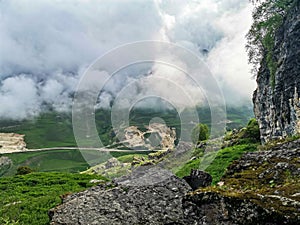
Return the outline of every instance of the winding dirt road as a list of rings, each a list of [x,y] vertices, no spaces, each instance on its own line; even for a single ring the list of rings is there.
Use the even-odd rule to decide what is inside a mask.
[[[18,150],[14,149],[12,150],[8,150],[0,149],[0,154],[6,154],[22,152],[22,153],[31,152],[43,151],[60,150],[90,150],[106,152],[149,152],[149,150],[124,150],[118,149],[100,148],[92,148],[82,147],[84,148],[76,147],[53,147],[49,148],[45,148],[31,149]]]

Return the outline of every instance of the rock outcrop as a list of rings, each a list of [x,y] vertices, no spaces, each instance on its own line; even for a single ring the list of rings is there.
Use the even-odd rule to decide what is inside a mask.
[[[210,192],[211,191],[204,192],[200,191],[199,193],[195,193],[187,195],[183,200],[183,206],[185,215],[188,223],[185,224],[202,225],[204,224],[209,225],[221,225],[253,225],[251,224],[260,225],[275,225],[284,224],[283,221],[284,221],[283,217],[275,213],[269,211],[248,200],[243,199],[232,196],[225,196],[214,191]]]
[[[273,55],[272,59],[278,67],[275,74],[275,86],[272,86],[272,79],[267,64],[267,56],[264,57],[257,77],[257,85],[258,85],[253,97],[255,115],[259,122],[262,142],[266,142],[273,139],[283,138],[290,135],[294,135],[300,133],[300,48],[300,1],[295,1],[296,5],[292,7],[285,18],[283,23],[275,35],[275,45],[273,51]]]
[[[225,192],[221,189],[220,193],[229,196],[233,196],[245,200],[249,200],[269,212],[275,213],[278,221],[274,224],[297,224],[300,220],[300,140],[295,141],[282,144],[265,151],[250,152],[243,155],[242,158],[230,165],[222,179],[224,186],[228,188]]]
[[[270,150],[247,153],[228,167],[226,172],[222,179],[223,186],[219,187],[209,187],[189,193],[184,197],[182,202],[185,216],[188,220],[188,224],[221,224],[225,225],[242,224],[274,225],[289,224],[299,224],[300,218],[300,151],[300,140],[276,146]]]

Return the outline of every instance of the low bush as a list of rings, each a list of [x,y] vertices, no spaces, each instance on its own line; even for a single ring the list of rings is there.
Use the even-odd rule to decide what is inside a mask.
[[[17,172],[16,175],[23,175],[28,174],[33,172],[33,169],[29,168],[31,167],[25,166],[21,166],[17,168]]]

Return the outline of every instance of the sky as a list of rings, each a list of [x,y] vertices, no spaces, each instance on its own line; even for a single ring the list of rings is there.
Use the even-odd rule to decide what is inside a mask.
[[[189,1],[173,0],[15,0],[0,0],[0,118],[21,119],[38,115],[49,106],[60,113],[70,110],[75,90],[80,80],[91,63],[105,53],[122,45],[138,41],[151,40],[170,42],[188,49],[202,59],[216,79],[224,94],[227,104],[240,104],[251,101],[252,95],[255,88],[255,83],[250,73],[251,68],[247,61],[247,55],[245,51],[245,36],[252,23],[251,14],[252,7],[248,0],[193,0]],[[99,96],[98,107],[110,107],[118,92],[131,82],[152,75],[165,76],[175,80],[191,93],[199,102],[204,101],[197,89],[192,86],[190,81],[172,70],[168,70],[156,64],[140,66],[133,66],[109,81]],[[153,89],[175,95],[159,82],[144,81],[142,91]]]

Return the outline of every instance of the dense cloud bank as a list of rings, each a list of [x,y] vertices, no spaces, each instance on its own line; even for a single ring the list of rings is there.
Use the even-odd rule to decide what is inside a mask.
[[[203,59],[217,79],[221,86],[228,102],[236,102],[250,99],[255,82],[251,78],[245,50],[245,35],[251,23],[251,6],[248,0],[200,0],[196,1],[156,0],[139,1],[128,0],[124,1],[92,0],[44,0],[40,1],[28,0],[1,0],[0,5],[0,118],[13,118],[20,119],[40,113],[45,105],[50,106],[58,111],[65,111],[70,109],[73,93],[80,78],[86,69],[95,59],[111,49],[130,42],[146,40],[158,40],[171,42],[189,49]],[[149,76],[164,76],[181,84],[184,89],[188,89],[193,97],[201,103],[204,99],[197,87],[193,87],[190,80],[171,70],[167,71],[154,63],[138,67],[130,68],[110,81],[106,86],[100,97],[99,107],[109,107],[116,94],[125,86],[134,80]],[[152,82],[145,82],[149,84],[137,89],[146,92],[148,88],[165,91],[166,87],[158,83]]]

